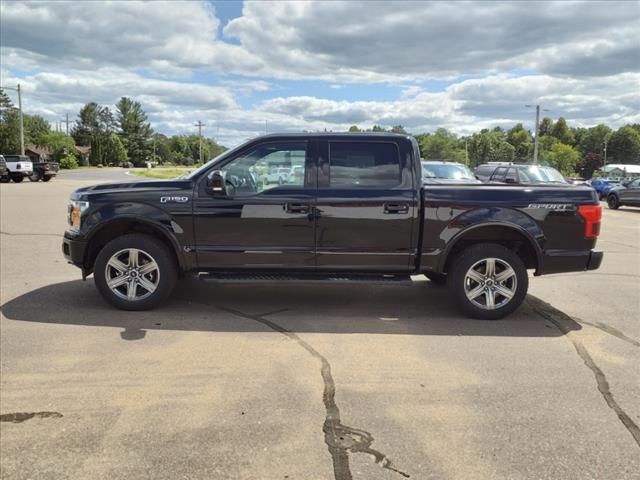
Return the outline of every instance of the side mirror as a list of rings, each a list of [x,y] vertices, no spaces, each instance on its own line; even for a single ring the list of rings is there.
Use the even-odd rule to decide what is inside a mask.
[[[226,187],[226,179],[225,181],[226,172],[219,170],[214,170],[208,174],[206,182],[208,190],[214,195],[223,196],[227,196]]]

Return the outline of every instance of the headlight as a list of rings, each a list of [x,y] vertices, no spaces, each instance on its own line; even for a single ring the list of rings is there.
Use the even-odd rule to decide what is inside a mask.
[[[85,201],[70,200],[68,211],[68,221],[70,226],[75,229],[79,230],[80,228],[81,215],[89,206],[89,202]]]

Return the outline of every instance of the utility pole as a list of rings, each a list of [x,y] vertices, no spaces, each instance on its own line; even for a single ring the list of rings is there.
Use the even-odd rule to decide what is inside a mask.
[[[200,120],[194,125],[198,127],[199,143],[199,160],[201,164],[203,162],[202,153],[202,136],[201,132],[202,128],[206,124],[203,124]]]
[[[604,139],[604,162],[603,166],[606,166],[607,162],[607,149],[608,139],[608,135],[606,135]]]
[[[16,88],[10,87],[0,87],[3,89],[7,89],[17,91],[18,95],[19,118],[20,134],[21,150],[20,154],[23,155],[25,154],[24,139],[24,131],[23,112],[22,107],[21,90],[19,82]]]
[[[69,123],[70,123],[69,119],[69,115],[70,114],[66,113],[66,119],[64,120],[60,120],[61,123],[65,123],[66,125],[66,134],[68,137],[69,133]]]

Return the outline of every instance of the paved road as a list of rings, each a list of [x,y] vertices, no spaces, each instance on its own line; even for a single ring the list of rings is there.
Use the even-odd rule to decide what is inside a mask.
[[[49,183],[0,185],[1,219],[0,414],[0,478],[145,479],[459,479],[640,479],[640,424],[639,332],[640,210],[606,211],[601,243],[607,254],[601,271],[531,279],[531,295],[520,310],[505,321],[489,322],[465,320],[449,305],[442,290],[423,280],[411,286],[221,286],[182,281],[173,299],[159,311],[135,313],[119,312],[104,304],[90,281],[81,282],[78,270],[66,264],[59,253],[68,193],[89,181],[65,175]],[[93,172],[96,178],[111,179],[112,172]]]

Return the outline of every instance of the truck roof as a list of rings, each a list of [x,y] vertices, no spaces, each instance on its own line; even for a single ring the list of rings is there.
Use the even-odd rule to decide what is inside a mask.
[[[338,139],[342,140],[347,139],[388,140],[392,139],[401,140],[411,140],[411,136],[407,134],[402,134],[387,132],[315,132],[297,132],[295,133],[276,133],[264,135],[251,139],[252,141],[289,138],[296,139],[321,138],[326,139]]]

